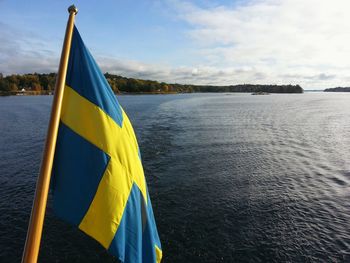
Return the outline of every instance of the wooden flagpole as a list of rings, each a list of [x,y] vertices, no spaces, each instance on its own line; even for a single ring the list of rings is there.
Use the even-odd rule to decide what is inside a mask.
[[[26,241],[22,258],[22,263],[35,263],[37,262],[41,239],[46,207],[53,161],[55,150],[59,123],[64,89],[66,78],[67,69],[73,31],[75,16],[79,10],[73,5],[68,8],[69,14],[69,18],[67,24],[61,57],[55,87],[55,92],[52,105],[51,114],[43,156],[39,175],[37,182],[34,200],[32,208],[30,220],[27,233]]]

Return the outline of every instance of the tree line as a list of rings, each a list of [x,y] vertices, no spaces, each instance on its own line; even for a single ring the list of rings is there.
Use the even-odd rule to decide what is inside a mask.
[[[334,88],[328,88],[323,91],[325,92],[350,92],[350,87],[338,87]]]
[[[25,74],[23,75],[15,74],[4,77],[2,73],[0,73],[0,92],[5,93],[13,93],[18,92],[24,90],[39,94],[44,91],[49,92],[53,91],[55,85],[56,77],[56,73],[42,74],[35,73],[33,74]]]
[[[179,84],[175,83],[172,84],[150,80],[145,80],[132,78],[128,78],[108,73],[104,73],[105,76],[112,89],[116,93],[181,93],[204,92],[258,92],[281,93],[302,93],[303,89],[298,85],[255,85],[249,84],[222,86],[204,85]],[[5,76],[0,72],[0,94],[5,95],[16,94],[22,92],[32,94],[51,94],[54,88],[56,79],[56,73],[42,74],[37,73],[20,75],[16,74]]]

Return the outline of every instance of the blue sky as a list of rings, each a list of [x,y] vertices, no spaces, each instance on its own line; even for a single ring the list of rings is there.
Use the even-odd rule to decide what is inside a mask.
[[[308,89],[350,85],[350,17],[347,12],[350,8],[350,0],[238,0],[234,1],[196,0],[191,1],[175,0],[113,0],[106,1],[74,1],[79,10],[76,20],[76,24],[86,44],[99,64],[102,70],[129,77],[135,77],[169,82],[222,85],[244,83],[299,84]],[[57,71],[58,62],[68,15],[67,8],[73,2],[67,1],[30,1],[0,0],[0,71],[6,74]]]

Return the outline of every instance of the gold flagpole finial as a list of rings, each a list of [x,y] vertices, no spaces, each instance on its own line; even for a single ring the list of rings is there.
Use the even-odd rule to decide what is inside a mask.
[[[78,13],[78,10],[76,6],[75,5],[71,5],[68,9],[68,12],[71,13],[73,12],[75,15]]]

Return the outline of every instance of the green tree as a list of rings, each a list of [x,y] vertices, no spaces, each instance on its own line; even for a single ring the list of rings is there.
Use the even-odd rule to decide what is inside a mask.
[[[8,80],[3,78],[3,79],[0,80],[0,91],[7,92],[11,91],[11,89],[10,84]]]

